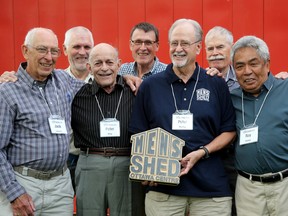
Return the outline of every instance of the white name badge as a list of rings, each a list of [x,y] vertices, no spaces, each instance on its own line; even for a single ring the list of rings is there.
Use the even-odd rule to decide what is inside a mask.
[[[240,130],[240,145],[250,144],[251,143],[258,142],[258,126],[251,126],[253,127],[248,127],[250,128]]]
[[[175,112],[172,116],[172,130],[193,130],[193,114],[188,111],[185,110],[185,112],[178,112],[180,111]]]
[[[67,131],[65,121],[61,116],[55,115],[53,115],[48,118],[50,129],[52,134],[67,134]]]
[[[117,119],[113,118],[107,118],[109,119],[105,119],[101,121],[100,122],[100,137],[120,137],[120,123]]]

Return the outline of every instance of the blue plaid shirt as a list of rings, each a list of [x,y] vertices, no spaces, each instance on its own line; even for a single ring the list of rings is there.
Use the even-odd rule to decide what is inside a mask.
[[[15,199],[26,191],[16,180],[13,167],[21,165],[35,169],[44,171],[61,169],[65,164],[68,157],[70,136],[69,132],[71,128],[70,124],[71,120],[71,103],[76,93],[84,83],[73,78],[63,71],[55,69],[49,77],[44,90],[45,100],[42,96],[38,87],[32,77],[25,71],[26,63],[20,65],[17,73],[18,79],[15,83],[4,83],[0,84],[0,176],[0,189],[5,194],[10,202]],[[52,134],[49,126],[48,119],[51,114],[56,115],[60,115],[65,121],[66,127],[68,134]]]
[[[137,62],[129,62],[131,63],[126,63],[122,64],[119,70],[119,73],[117,74],[124,75],[131,75],[138,76],[137,67]],[[155,56],[155,61],[152,69],[148,73],[144,74],[142,78],[143,80],[150,76],[154,74],[156,74],[165,70],[167,66],[167,64],[165,64],[159,61],[160,60],[156,57]]]

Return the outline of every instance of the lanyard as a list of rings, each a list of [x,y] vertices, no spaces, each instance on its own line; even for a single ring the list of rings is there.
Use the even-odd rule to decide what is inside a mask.
[[[263,101],[260,107],[256,116],[252,125],[255,125],[258,118],[265,102],[273,86],[274,85],[272,85],[265,96]],[[245,114],[244,107],[243,94],[243,90],[242,92],[242,116],[243,124],[244,128],[248,128],[247,124],[246,126],[245,123]]]
[[[198,70],[196,82],[194,86],[194,87],[190,100],[188,108],[187,112],[188,111],[190,111],[191,103],[192,103],[192,99],[194,95],[196,89],[197,83],[198,85],[200,71],[200,67],[199,66]],[[182,111],[178,111],[180,110],[178,109],[175,95],[174,90],[172,83],[171,84],[171,89],[174,102],[175,108],[177,113],[179,113]],[[183,111],[181,112],[183,113]]]
[[[123,93],[123,89],[122,89],[118,103],[115,113],[114,118],[115,120],[116,118],[120,104],[122,97]],[[99,101],[96,95],[95,94],[95,98],[99,109],[102,117],[104,120],[105,118],[101,108]]]
[[[52,112],[49,105],[47,101],[42,87],[38,87],[39,90],[41,95],[45,102],[49,110],[50,115],[52,115]],[[54,90],[56,94],[57,105],[59,114],[60,116],[61,114],[59,103],[59,97],[57,93],[57,91],[54,80],[52,77],[52,84],[54,88]]]

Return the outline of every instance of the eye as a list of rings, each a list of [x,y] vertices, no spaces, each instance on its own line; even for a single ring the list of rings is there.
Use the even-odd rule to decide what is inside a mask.
[[[102,66],[102,62],[96,62],[95,61],[94,66],[98,67],[101,67]]]
[[[150,46],[154,43],[152,41],[146,40],[145,42],[144,40],[144,43],[146,46]]]
[[[44,47],[39,47],[35,49],[40,53],[47,53],[47,51],[48,49]],[[52,50],[51,51],[52,53]]]

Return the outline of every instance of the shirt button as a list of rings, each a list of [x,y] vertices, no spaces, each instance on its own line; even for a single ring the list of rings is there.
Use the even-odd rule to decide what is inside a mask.
[[[188,99],[184,98],[184,102],[185,101]]]

